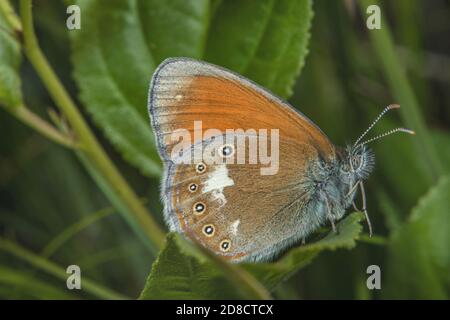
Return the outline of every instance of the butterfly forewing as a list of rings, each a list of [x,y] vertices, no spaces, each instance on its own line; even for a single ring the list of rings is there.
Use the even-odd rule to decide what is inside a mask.
[[[264,129],[279,128],[281,136],[293,138],[298,141],[311,144],[325,157],[334,156],[334,147],[320,129],[305,116],[296,111],[286,103],[250,81],[238,75],[213,65],[185,58],[169,59],[162,63],[155,72],[152,82],[149,95],[149,111],[152,123],[157,135],[160,153],[163,159],[169,160],[174,143],[171,139],[171,134],[178,129],[189,130],[194,137],[194,121],[202,120],[202,132],[212,128],[224,131],[229,128],[254,129]],[[199,140],[202,134],[197,134]]]

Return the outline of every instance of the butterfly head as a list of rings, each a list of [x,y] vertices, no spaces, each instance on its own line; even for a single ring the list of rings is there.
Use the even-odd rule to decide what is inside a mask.
[[[352,186],[354,182],[363,180],[367,178],[373,169],[375,162],[375,158],[373,153],[366,145],[374,141],[378,140],[394,133],[401,132],[412,134],[414,134],[414,131],[403,128],[397,128],[363,141],[363,139],[381,118],[390,110],[400,108],[400,106],[396,104],[391,104],[385,108],[364,132],[360,136],[353,145],[349,145],[346,149],[341,152],[341,174],[343,181]]]
[[[375,163],[375,159],[374,154],[370,149],[363,145],[358,147],[348,146],[344,151],[342,155],[341,166],[341,175],[346,176],[347,179],[343,180],[357,181],[367,179],[367,178],[373,169]]]

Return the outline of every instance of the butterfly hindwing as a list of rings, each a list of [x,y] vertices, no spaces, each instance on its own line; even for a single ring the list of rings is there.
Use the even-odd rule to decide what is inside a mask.
[[[286,164],[297,162],[300,167],[306,167],[307,158],[296,159],[296,155],[303,153],[315,158],[318,154],[311,146],[300,144],[293,140],[282,140],[279,146],[280,157],[277,174],[261,175],[261,169],[267,168],[268,164],[248,164],[249,156],[252,151],[250,147],[251,138],[247,136],[244,148],[237,142],[243,140],[241,135],[226,135],[223,139],[207,140],[193,146],[190,152],[185,153],[170,164],[165,179],[167,183],[164,192],[165,196],[166,220],[172,221],[172,229],[192,237],[216,253],[234,261],[267,259],[273,255],[275,247],[279,250],[308,232],[307,226],[317,225],[320,221],[312,221],[304,214],[308,207],[309,194],[305,191],[311,183],[306,172]],[[193,159],[194,149],[199,148],[207,149],[212,144],[216,145],[209,150],[219,150],[222,145],[232,146],[233,152],[231,157],[222,157],[217,151],[215,157],[204,154],[202,160]],[[246,156],[246,164],[237,164],[238,152],[244,152]],[[267,145],[271,144],[270,137],[267,137]],[[228,141],[225,145],[222,141]]]

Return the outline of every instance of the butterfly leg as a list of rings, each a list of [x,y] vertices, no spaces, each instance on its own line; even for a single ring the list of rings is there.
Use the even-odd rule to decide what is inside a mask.
[[[362,212],[364,213],[366,221],[368,225],[369,231],[369,237],[372,237],[372,227],[370,219],[367,211],[366,204],[366,198],[364,186],[362,181],[361,181],[357,183],[359,185],[362,197],[362,209],[359,209],[356,205],[355,201],[352,202],[353,208],[356,210],[354,211]]]
[[[361,192],[363,205],[362,212],[364,212],[365,218],[368,225],[369,231],[369,237],[372,237],[372,227],[371,223],[366,207],[366,198],[364,186],[362,180],[359,184]]]
[[[359,182],[360,184],[359,180],[356,184],[351,187],[349,191],[345,197],[349,197],[355,190],[358,186]]]
[[[331,209],[330,207],[328,198],[325,195],[324,198],[327,206],[327,210],[328,212],[327,217],[329,220],[331,224],[333,232],[338,234],[339,233],[337,228],[335,224],[336,217],[332,214]]]
[[[358,212],[363,212],[363,210],[358,208],[354,199],[353,198],[352,205],[353,209]],[[359,187],[359,185],[361,182],[362,181],[358,181],[351,189],[353,189],[349,192],[348,196],[351,192],[353,192],[355,188]]]
[[[362,210],[357,207],[355,201],[353,201],[352,204],[354,210],[358,212],[362,212]]]

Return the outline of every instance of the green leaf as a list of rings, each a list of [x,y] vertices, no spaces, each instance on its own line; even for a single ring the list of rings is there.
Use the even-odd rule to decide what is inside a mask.
[[[208,36],[205,58],[210,61],[238,72],[246,76],[284,98],[288,98],[292,93],[292,88],[306,57],[309,32],[313,14],[312,9],[312,0],[290,0],[286,1],[264,0],[255,2],[249,1],[223,1],[216,9],[211,24]]]
[[[246,298],[235,290],[232,280],[225,276],[221,269],[216,267],[212,261],[179,234],[170,233],[167,238],[166,246],[159,255],[153,266],[144,289],[141,294],[140,299],[230,299],[234,298],[239,299]]]
[[[174,0],[169,1],[119,0],[102,1],[78,0],[82,15],[82,28],[71,32],[73,51],[74,76],[80,90],[80,98],[98,126],[103,130],[106,136],[128,161],[149,176],[160,175],[161,168],[153,133],[150,127],[147,111],[147,99],[148,87],[153,71],[160,62],[167,57],[186,56],[210,61],[241,73],[285,98],[291,95],[294,82],[299,73],[307,52],[308,32],[312,17],[311,0],[266,0],[255,2],[240,1]]]
[[[152,72],[156,65],[150,50],[151,43],[146,42],[140,19],[138,1],[85,1],[81,0],[77,2],[81,9],[82,15],[81,30],[72,31],[74,76],[80,90],[80,98],[93,117],[95,122],[103,129],[105,134],[128,161],[149,176],[157,176],[160,172],[159,158],[155,149],[154,137],[149,127],[146,104],[148,85]]]
[[[169,234],[166,245],[153,265],[145,287],[141,295],[141,299],[239,299],[245,297],[230,277],[226,276],[222,268],[177,234]],[[339,234],[330,233],[321,240],[307,245],[294,248],[274,263],[250,263],[232,266],[245,270],[270,290],[278,284],[312,261],[317,254],[324,250],[334,250],[338,248],[352,248],[361,231],[360,221],[363,215],[355,213],[350,215],[338,224]]]
[[[389,261],[386,280],[387,286],[383,296],[387,298],[410,299],[448,299],[450,295],[450,202],[450,176],[441,179],[438,184],[429,191],[419,202],[412,212],[409,221],[391,236]]]
[[[21,85],[19,71],[21,60],[20,44],[15,37],[13,28],[8,24],[4,12],[0,9],[0,104],[9,107],[19,107],[22,103]]]

